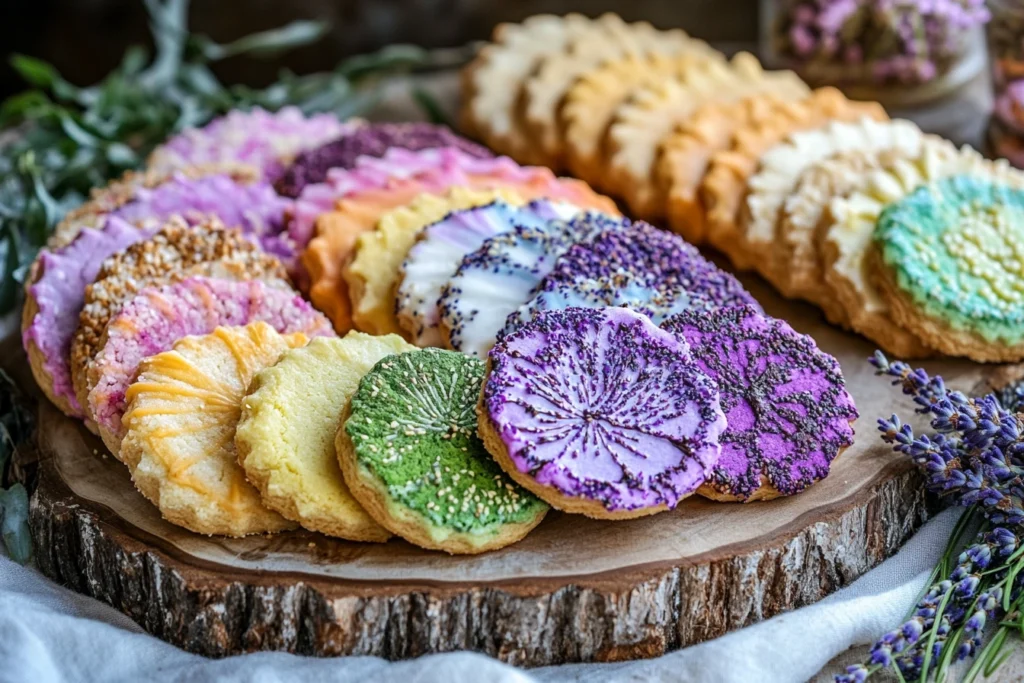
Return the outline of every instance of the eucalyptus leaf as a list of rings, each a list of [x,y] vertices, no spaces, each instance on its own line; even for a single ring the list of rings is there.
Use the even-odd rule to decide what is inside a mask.
[[[10,558],[22,565],[32,560],[32,540],[28,524],[29,504],[27,492],[23,485],[19,482],[5,490],[0,489],[0,531]]]
[[[318,41],[329,31],[329,24],[320,21],[298,20],[279,28],[253,34],[223,45],[208,41],[202,42],[201,49],[205,58],[214,61],[242,54],[265,58],[272,57],[286,51]]]

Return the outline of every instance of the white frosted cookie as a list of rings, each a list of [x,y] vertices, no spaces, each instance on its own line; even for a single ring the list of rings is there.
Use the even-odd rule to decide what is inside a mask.
[[[305,345],[309,339],[302,333],[281,335],[265,322],[256,322],[243,327],[220,327],[209,335],[183,338],[172,349],[144,360],[138,379],[128,389],[126,397],[128,404],[123,420],[126,431],[121,447],[121,458],[128,466],[137,489],[159,509],[165,520],[199,533],[239,537],[294,528],[294,524],[264,506],[256,489],[247,481],[238,462],[234,439],[244,396],[255,373],[274,363],[286,349]]]
[[[410,203],[392,210],[382,216],[373,231],[360,235],[356,243],[354,257],[343,271],[352,304],[352,319],[356,329],[373,334],[398,334],[402,331],[395,314],[395,289],[398,285],[399,270],[418,234],[425,227],[442,219],[451,212],[491,203],[499,199],[513,206],[522,205],[522,200],[514,191],[502,188],[492,190],[467,188],[456,186],[446,194],[422,194]]]
[[[375,337],[358,332],[351,332],[343,338],[319,338],[304,347],[287,351],[276,364],[257,373],[243,402],[242,414],[235,437],[239,461],[249,481],[257,487],[266,506],[309,530],[356,541],[385,541],[391,534],[376,523],[356,501],[344,481],[335,450],[335,438],[345,406],[357,389],[360,380],[375,364],[386,356],[416,350],[396,335]]]
[[[797,96],[807,92],[807,86],[792,72],[765,72],[753,54],[741,53],[727,63],[709,62],[690,70],[678,81],[666,81],[637,92],[619,107],[606,132],[610,186],[625,199],[636,216],[650,220],[659,219],[665,215],[667,198],[655,182],[654,170],[660,143],[679,125],[684,122],[703,104],[715,101],[733,101],[758,92],[790,92]]]

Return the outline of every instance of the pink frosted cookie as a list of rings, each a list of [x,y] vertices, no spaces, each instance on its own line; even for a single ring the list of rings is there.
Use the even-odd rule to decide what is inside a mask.
[[[744,502],[796,494],[828,475],[831,461],[854,442],[852,424],[859,414],[847,389],[837,360],[819,350],[812,339],[793,330],[786,322],[764,316],[748,306],[712,311],[687,311],[666,321],[661,327],[689,345],[698,366],[717,382],[728,425],[721,437],[721,456],[699,494],[715,500]]]
[[[243,163],[259,169],[264,180],[272,183],[282,175],[285,169],[300,152],[317,147],[352,130],[356,124],[340,122],[333,114],[319,114],[307,117],[296,107],[286,107],[273,114],[257,107],[249,111],[233,111],[212,121],[202,128],[190,128],[173,137],[155,149],[147,161],[148,169],[160,172],[173,171],[184,167],[213,163]]]
[[[230,281],[196,277],[172,285],[144,290],[122,308],[108,326],[102,346],[89,371],[89,406],[104,442],[115,456],[119,456],[120,443],[124,432],[121,419],[126,406],[125,392],[132,382],[143,359],[170,349],[176,341],[186,336],[209,334],[219,326],[240,326],[256,321],[266,322],[280,333],[303,332],[310,336],[333,335],[330,323],[299,296],[258,281]]]
[[[558,509],[608,519],[632,518],[671,509],[702,485],[719,456],[719,437],[725,427],[717,387],[691,358],[687,344],[655,326],[647,317],[623,308],[590,309],[570,308],[544,312],[497,344],[490,354],[490,369],[478,408],[480,434],[491,455],[516,481]]]

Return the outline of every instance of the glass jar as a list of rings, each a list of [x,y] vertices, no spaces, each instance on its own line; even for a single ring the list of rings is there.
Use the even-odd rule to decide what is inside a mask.
[[[1006,158],[1017,168],[1024,168],[1024,0],[990,0],[989,5],[992,16],[987,33],[994,94],[994,106],[988,129],[987,142],[989,155]]]
[[[794,70],[812,86],[835,85],[855,99],[874,100],[893,106],[913,106],[943,97],[977,77],[985,69],[985,42],[982,28],[989,16],[983,0],[761,0],[762,53],[770,66]]]

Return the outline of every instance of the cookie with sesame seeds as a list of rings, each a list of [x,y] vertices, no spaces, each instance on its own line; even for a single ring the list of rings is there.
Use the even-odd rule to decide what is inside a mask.
[[[219,327],[208,335],[187,337],[176,342],[173,348],[146,359],[141,363],[139,378],[127,389],[121,457],[129,469],[136,488],[159,509],[165,520],[201,534],[237,537],[292,529],[296,525],[263,505],[258,490],[248,482],[238,462],[234,436],[249,383],[257,371],[274,364],[287,349],[304,346],[309,338],[300,332],[281,336],[266,322],[255,322],[243,327]]]
[[[227,230],[217,219],[210,219],[196,226],[189,226],[183,219],[174,218],[150,238],[134,243],[103,261],[95,280],[85,288],[84,303],[70,347],[70,367],[72,382],[79,402],[85,406],[89,388],[87,379],[90,365],[97,352],[107,324],[126,302],[145,287],[174,283],[193,276],[204,276],[230,280],[263,280],[275,287],[288,290],[290,286],[285,270],[276,258],[265,253],[237,229]]]
[[[385,528],[419,546],[455,554],[474,554],[503,547],[521,539],[542,520],[549,507],[510,479],[491,458],[477,434],[476,404],[484,377],[484,362],[462,354],[438,349],[425,349],[386,357],[361,379],[337,435],[337,452],[346,483],[367,511]]]

